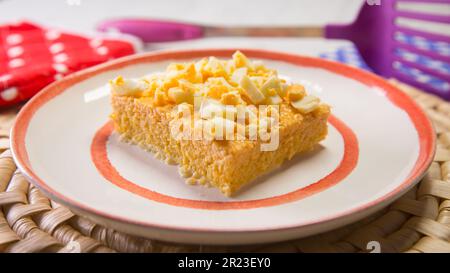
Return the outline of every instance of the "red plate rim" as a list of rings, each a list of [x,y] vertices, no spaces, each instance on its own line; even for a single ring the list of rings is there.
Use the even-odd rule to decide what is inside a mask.
[[[223,49],[168,50],[153,52],[129,56],[125,57],[79,71],[49,85],[32,98],[19,112],[11,132],[11,149],[13,157],[19,169],[27,179],[53,199],[70,207],[93,216],[98,216],[103,219],[121,222],[147,228],[182,231],[187,232],[260,232],[286,230],[322,224],[353,214],[360,214],[368,210],[374,211],[387,203],[394,200],[413,186],[419,181],[432,162],[436,148],[436,136],[431,122],[418,105],[409,97],[396,87],[377,75],[346,65],[332,61],[311,57],[279,52],[255,49],[235,48],[229,48]],[[299,223],[268,228],[241,228],[237,229],[229,228],[189,228],[178,226],[157,224],[129,219],[98,210],[73,200],[55,191],[42,180],[33,170],[30,164],[25,144],[25,138],[30,120],[39,108],[52,99],[63,92],[69,87],[88,78],[104,72],[142,63],[148,63],[174,59],[189,59],[209,56],[230,57],[236,50],[240,50],[250,57],[286,62],[297,66],[321,68],[351,79],[355,80],[368,86],[378,86],[392,103],[406,112],[418,133],[420,146],[419,155],[413,169],[402,183],[390,192],[370,202],[334,215]]]

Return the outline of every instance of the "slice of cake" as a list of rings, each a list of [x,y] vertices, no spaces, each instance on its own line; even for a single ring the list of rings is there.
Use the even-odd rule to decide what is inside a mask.
[[[305,89],[302,85],[287,82],[278,77],[277,71],[265,67],[261,62],[251,61],[240,52],[236,52],[230,60],[220,60],[214,57],[205,58],[195,62],[170,64],[164,73],[158,73],[138,79],[125,79],[120,76],[110,82],[113,112],[111,116],[116,130],[124,139],[156,154],[158,158],[180,166],[180,174],[191,184],[204,184],[218,188],[223,194],[230,196],[243,186],[259,176],[272,170],[299,153],[310,150],[327,135],[327,121],[330,111],[329,107],[314,96],[306,94]]]

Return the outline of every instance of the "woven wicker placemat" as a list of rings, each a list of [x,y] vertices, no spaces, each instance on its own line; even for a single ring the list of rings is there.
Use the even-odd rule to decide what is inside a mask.
[[[9,129],[18,110],[13,108],[0,113],[0,252],[66,252],[73,251],[73,242],[77,242],[78,251],[87,252],[245,252],[365,252],[370,241],[380,242],[381,252],[450,252],[450,104],[434,96],[426,94],[406,85],[392,81],[419,103],[433,121],[438,136],[437,153],[429,170],[421,182],[389,207],[361,221],[330,232],[302,239],[267,245],[240,246],[236,247],[180,245],[145,239],[125,234],[96,224],[80,216],[75,215],[68,209],[48,199],[35,187],[28,183],[16,167],[9,151]]]

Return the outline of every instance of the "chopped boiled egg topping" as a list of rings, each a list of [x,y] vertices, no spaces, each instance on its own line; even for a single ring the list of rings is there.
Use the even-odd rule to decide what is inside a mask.
[[[157,73],[138,79],[125,79],[120,76],[110,82],[111,92],[118,96],[132,96],[138,98],[149,98],[154,106],[176,105],[181,106],[191,105],[190,109],[195,109],[201,119],[214,123],[223,122],[228,127],[236,121],[236,113],[229,114],[230,109],[246,106],[273,105],[288,104],[301,113],[306,114],[313,111],[320,105],[320,101],[317,97],[306,94],[304,86],[297,84],[289,84],[283,79],[279,78],[276,70],[267,68],[261,61],[251,61],[242,52],[236,51],[229,60],[222,60],[215,57],[204,58],[196,62],[180,63],[171,63],[164,73]],[[258,123],[265,123],[260,118],[256,118]],[[253,111],[248,111],[246,115],[251,115]],[[200,106],[195,106],[198,100]],[[210,115],[212,111],[216,115]]]
[[[125,79],[120,76],[110,82],[111,89],[114,94],[121,96],[151,97],[155,106],[163,106],[169,104],[194,103],[194,97],[202,97],[216,100],[224,105],[277,105],[286,102],[291,104],[294,108],[303,113],[311,112],[319,105],[320,100],[310,95],[306,95],[305,88],[298,84],[287,84],[285,80],[279,78],[277,71],[266,67],[262,62],[249,60],[242,52],[238,51],[233,54],[232,59],[226,60],[221,60],[215,57],[204,58],[196,62],[182,63],[173,63],[169,65],[164,73],[158,73],[139,79]]]

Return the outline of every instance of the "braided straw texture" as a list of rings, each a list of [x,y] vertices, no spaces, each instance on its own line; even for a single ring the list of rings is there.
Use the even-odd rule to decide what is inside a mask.
[[[369,241],[378,241],[382,252],[450,252],[450,104],[438,98],[421,92],[403,84],[392,81],[419,103],[433,121],[438,137],[437,153],[429,170],[421,182],[389,207],[361,221],[330,232],[303,239],[266,245],[241,246],[237,247],[181,245],[173,244],[131,236],[96,224],[80,216],[75,215],[68,209],[48,199],[35,187],[27,182],[15,165],[9,150],[9,130],[18,109],[11,109],[0,113],[0,252],[160,252],[366,252]]]

